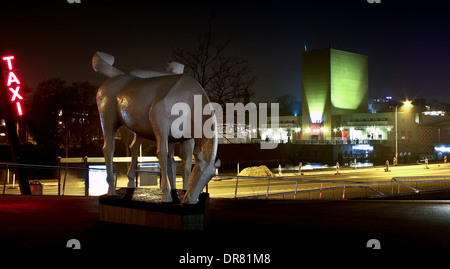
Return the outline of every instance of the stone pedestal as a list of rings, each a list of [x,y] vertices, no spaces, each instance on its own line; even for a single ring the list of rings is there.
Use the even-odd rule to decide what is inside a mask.
[[[202,193],[197,204],[166,203],[161,201],[162,193],[161,189],[129,188],[122,188],[117,191],[117,195],[113,196],[105,195],[99,197],[99,219],[102,221],[145,226],[159,228],[177,230],[201,230],[206,227],[208,220],[208,210],[209,194]],[[175,193],[180,202],[184,194],[180,189]],[[174,192],[171,196],[175,196]]]

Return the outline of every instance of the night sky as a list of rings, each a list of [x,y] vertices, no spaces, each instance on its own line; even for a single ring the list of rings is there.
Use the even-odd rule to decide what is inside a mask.
[[[359,53],[366,51],[369,58],[369,97],[383,97],[389,94],[400,100],[418,98],[434,99],[450,103],[450,8],[439,1],[397,1],[381,0],[382,4],[369,4],[366,0],[338,1],[178,1],[99,1],[81,0],[81,4],[69,4],[67,0],[47,1],[8,1],[0,2],[0,20],[2,27],[0,50],[15,54],[21,79],[27,82],[33,89],[39,82],[52,77],[59,77],[69,82],[86,80],[99,86],[105,78],[95,73],[91,67],[91,59],[94,51],[104,51],[116,56],[115,66],[126,72],[139,68],[163,71],[167,61],[173,60],[172,51],[175,47],[195,46],[196,38],[207,27],[209,15],[214,11],[215,18],[212,30],[219,40],[233,39],[227,54],[247,58],[257,77],[257,81],[252,88],[256,95],[253,101],[273,102],[282,94],[293,94],[301,101],[301,57],[305,43],[309,50],[331,47]]]

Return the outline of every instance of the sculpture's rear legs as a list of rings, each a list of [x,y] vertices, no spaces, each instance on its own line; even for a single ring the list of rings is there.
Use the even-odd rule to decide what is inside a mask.
[[[130,146],[130,150],[132,158],[131,159],[131,163],[128,172],[127,176],[129,181],[127,186],[130,188],[135,188],[136,186],[135,175],[136,177],[136,172],[135,172],[137,164],[139,150],[140,146],[142,143],[142,138],[136,134],[134,134],[134,138],[132,143]]]

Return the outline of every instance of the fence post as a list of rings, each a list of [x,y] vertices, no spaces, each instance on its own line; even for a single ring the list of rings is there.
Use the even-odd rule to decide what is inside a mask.
[[[236,184],[235,189],[234,198],[237,198],[237,194],[238,184],[239,176],[238,176],[240,172],[239,169],[240,171],[239,167],[239,163],[237,163],[237,173]]]
[[[8,185],[9,183],[9,177],[10,179],[9,172],[9,167],[7,163],[6,165],[6,175],[7,177],[5,183],[6,181]],[[5,184],[6,186],[6,183]]]
[[[59,156],[57,157],[58,167],[58,196],[60,196],[61,186],[61,167],[60,169],[61,161],[61,156]]]
[[[320,191],[319,198],[320,200],[322,198],[322,194],[323,182],[322,182],[320,187]]]
[[[270,179],[271,178],[268,178],[268,182],[266,194],[266,198],[268,198],[269,193]]]
[[[5,182],[3,188],[3,195],[5,194],[6,188],[6,184],[8,183],[9,185],[9,171],[8,164],[6,164],[6,172],[5,170],[6,177]]]
[[[294,195],[294,199],[296,199],[297,193],[298,181],[296,181],[296,183]]]
[[[343,189],[342,199],[345,199],[345,192],[346,188],[345,183]]]
[[[235,189],[234,198],[237,198],[237,194],[238,184],[239,176],[237,176],[236,180],[236,184]]]
[[[84,156],[83,159],[86,169],[85,182],[85,196],[89,196],[89,172],[88,157],[86,156]]]
[[[68,163],[66,163],[65,168],[64,178],[62,187],[62,191],[61,195],[64,196],[65,192],[65,188],[67,176],[68,168]]]
[[[282,171],[281,164],[279,164],[278,169],[278,173],[281,178],[282,176]]]

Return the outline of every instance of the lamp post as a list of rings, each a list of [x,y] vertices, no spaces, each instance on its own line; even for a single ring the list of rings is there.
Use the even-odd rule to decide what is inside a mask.
[[[396,163],[393,165],[397,165],[398,161],[398,105],[396,105],[395,108],[395,157]],[[402,104],[407,108],[409,108],[411,105],[411,101],[406,101]]]
[[[396,105],[395,108],[395,158],[397,161],[398,153],[398,109],[397,111],[398,105]],[[394,164],[395,166],[395,163]]]

